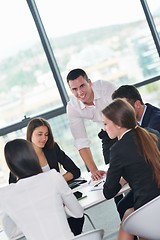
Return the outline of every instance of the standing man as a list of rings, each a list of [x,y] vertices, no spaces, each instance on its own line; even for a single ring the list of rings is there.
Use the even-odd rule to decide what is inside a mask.
[[[133,107],[135,109],[137,122],[141,127],[148,128],[151,130],[156,130],[160,133],[160,109],[148,103],[144,103],[140,94],[137,88],[132,85],[123,85],[114,91],[112,95],[112,99],[120,98],[124,99],[130,103]],[[127,209],[133,207],[134,198],[132,190],[126,194],[124,198],[120,200],[117,204],[117,209],[119,213],[121,220],[122,220],[124,214]]]
[[[112,100],[111,96],[116,88],[112,83],[105,81],[99,80],[92,83],[88,77],[85,71],[81,69],[74,69],[68,73],[67,77],[67,81],[73,96],[70,100],[67,105],[67,112],[69,123],[70,128],[74,139],[74,144],[83,160],[90,171],[92,175],[92,180],[97,180],[101,178],[105,171],[99,170],[98,169],[94,161],[93,156],[90,149],[90,141],[88,138],[85,127],[84,120],[86,119],[90,120],[99,124],[101,130],[98,135],[102,140],[102,146],[104,159],[106,164],[109,162],[109,149],[111,145],[115,142],[115,140],[111,140],[107,134],[103,129],[102,116],[101,112]]]

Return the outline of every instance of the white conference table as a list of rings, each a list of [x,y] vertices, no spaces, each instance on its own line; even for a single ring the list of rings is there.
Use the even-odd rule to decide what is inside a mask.
[[[103,186],[105,177],[101,180],[95,181],[91,180],[91,175],[92,174],[88,173],[83,177],[88,181],[85,183],[84,183],[77,187],[73,189],[73,192],[79,191],[82,192],[82,199],[79,200],[79,202],[84,209],[85,210],[90,208],[107,200],[104,196],[103,193]],[[128,184],[125,184],[121,189],[117,195],[118,197],[118,195],[126,193],[130,188]],[[93,187],[98,183],[100,183],[97,187]]]

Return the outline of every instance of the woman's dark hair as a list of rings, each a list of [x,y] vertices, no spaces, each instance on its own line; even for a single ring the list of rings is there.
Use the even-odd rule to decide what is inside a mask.
[[[103,115],[113,122],[115,124],[121,127],[128,129],[133,129],[136,133],[136,142],[139,147],[141,153],[144,157],[147,162],[152,166],[154,175],[157,183],[160,188],[160,152],[158,148],[158,139],[156,135],[137,125],[136,117],[134,108],[126,101],[118,98],[114,100],[106,107],[106,108],[102,110]]]
[[[35,152],[33,148],[31,143],[26,140],[22,139],[15,139],[6,143],[4,150],[4,154],[5,156],[6,162],[11,172],[19,179],[30,177],[38,174],[43,172],[42,171],[41,166],[40,167],[39,161]]]
[[[31,140],[33,132],[36,128],[42,126],[46,126],[48,130],[48,139],[44,147],[44,148],[48,149],[53,148],[54,144],[54,140],[51,128],[48,122],[44,119],[40,117],[36,117],[38,118],[33,118],[28,124],[27,128],[26,139],[31,142],[32,142]]]
[[[70,83],[68,82],[76,79],[80,76],[82,76],[88,83],[88,77],[85,71],[82,69],[76,68],[78,69],[74,69],[69,72],[67,76],[67,82]]]

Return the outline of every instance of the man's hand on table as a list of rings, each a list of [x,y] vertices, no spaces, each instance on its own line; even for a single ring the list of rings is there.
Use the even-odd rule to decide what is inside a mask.
[[[91,177],[93,181],[96,181],[101,179],[106,173],[106,171],[101,170],[97,170],[91,173],[92,174]]]

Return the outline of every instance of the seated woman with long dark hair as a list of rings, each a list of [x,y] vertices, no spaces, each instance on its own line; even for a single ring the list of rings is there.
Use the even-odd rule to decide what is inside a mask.
[[[51,127],[48,121],[41,117],[38,117],[31,119],[27,126],[26,139],[31,142],[36,153],[38,157],[39,162],[43,172],[48,171],[51,169],[56,169],[59,173],[60,171],[60,166],[62,166],[65,171],[64,175],[63,176],[67,182],[73,179],[80,177],[81,173],[80,169],[77,166],[71,158],[62,150],[58,144],[54,139]],[[16,178],[12,175],[11,174],[9,181],[10,183],[15,182],[16,182]]]
[[[81,173],[80,169],[77,166],[73,161],[60,147],[56,141],[55,141],[53,136],[51,127],[48,121],[43,118],[39,117],[38,117],[31,119],[27,127],[26,139],[30,142],[31,142],[34,149],[37,155],[39,162],[40,165],[43,172],[46,172],[52,169],[56,169],[59,173],[62,170],[59,168],[63,167],[64,172],[63,175],[64,179],[68,182],[79,177],[80,177]],[[74,235],[77,235],[81,233],[84,222],[84,218],[76,219],[78,218],[69,217],[68,220],[69,224]],[[12,183],[17,181],[16,176],[13,175],[15,174],[10,174],[10,177],[9,182]]]
[[[11,224],[15,223],[15,226],[23,233],[27,240],[32,239],[36,240],[43,239],[51,240],[56,239],[67,240],[72,239],[74,235],[70,228],[67,219],[67,215],[75,218],[83,218],[83,210],[75,196],[73,194],[63,176],[54,169],[43,173],[36,153],[32,145],[29,141],[22,139],[16,139],[9,142],[5,145],[4,151],[7,164],[12,174],[17,177],[17,182],[9,185],[0,189],[0,210],[11,219]],[[9,219],[8,224],[10,226]],[[6,230],[9,235],[9,233],[6,228]]]
[[[133,192],[134,199],[133,200],[133,206],[127,209],[123,217],[122,221],[132,212],[136,210],[148,202],[160,195],[160,152],[158,147],[159,139],[159,133],[154,131],[154,133],[145,129],[140,127],[137,123],[135,112],[134,108],[126,101],[121,99],[116,99],[106,107],[102,112],[102,116],[104,124],[105,129],[111,139],[117,137],[118,141],[111,147],[110,152],[110,165],[107,174],[106,180],[104,184],[103,192],[106,199],[110,199],[116,196],[125,182],[129,182],[128,183],[130,187]],[[124,231],[121,224],[118,235],[118,240],[133,240],[134,236]],[[142,237],[138,239],[143,239]]]

